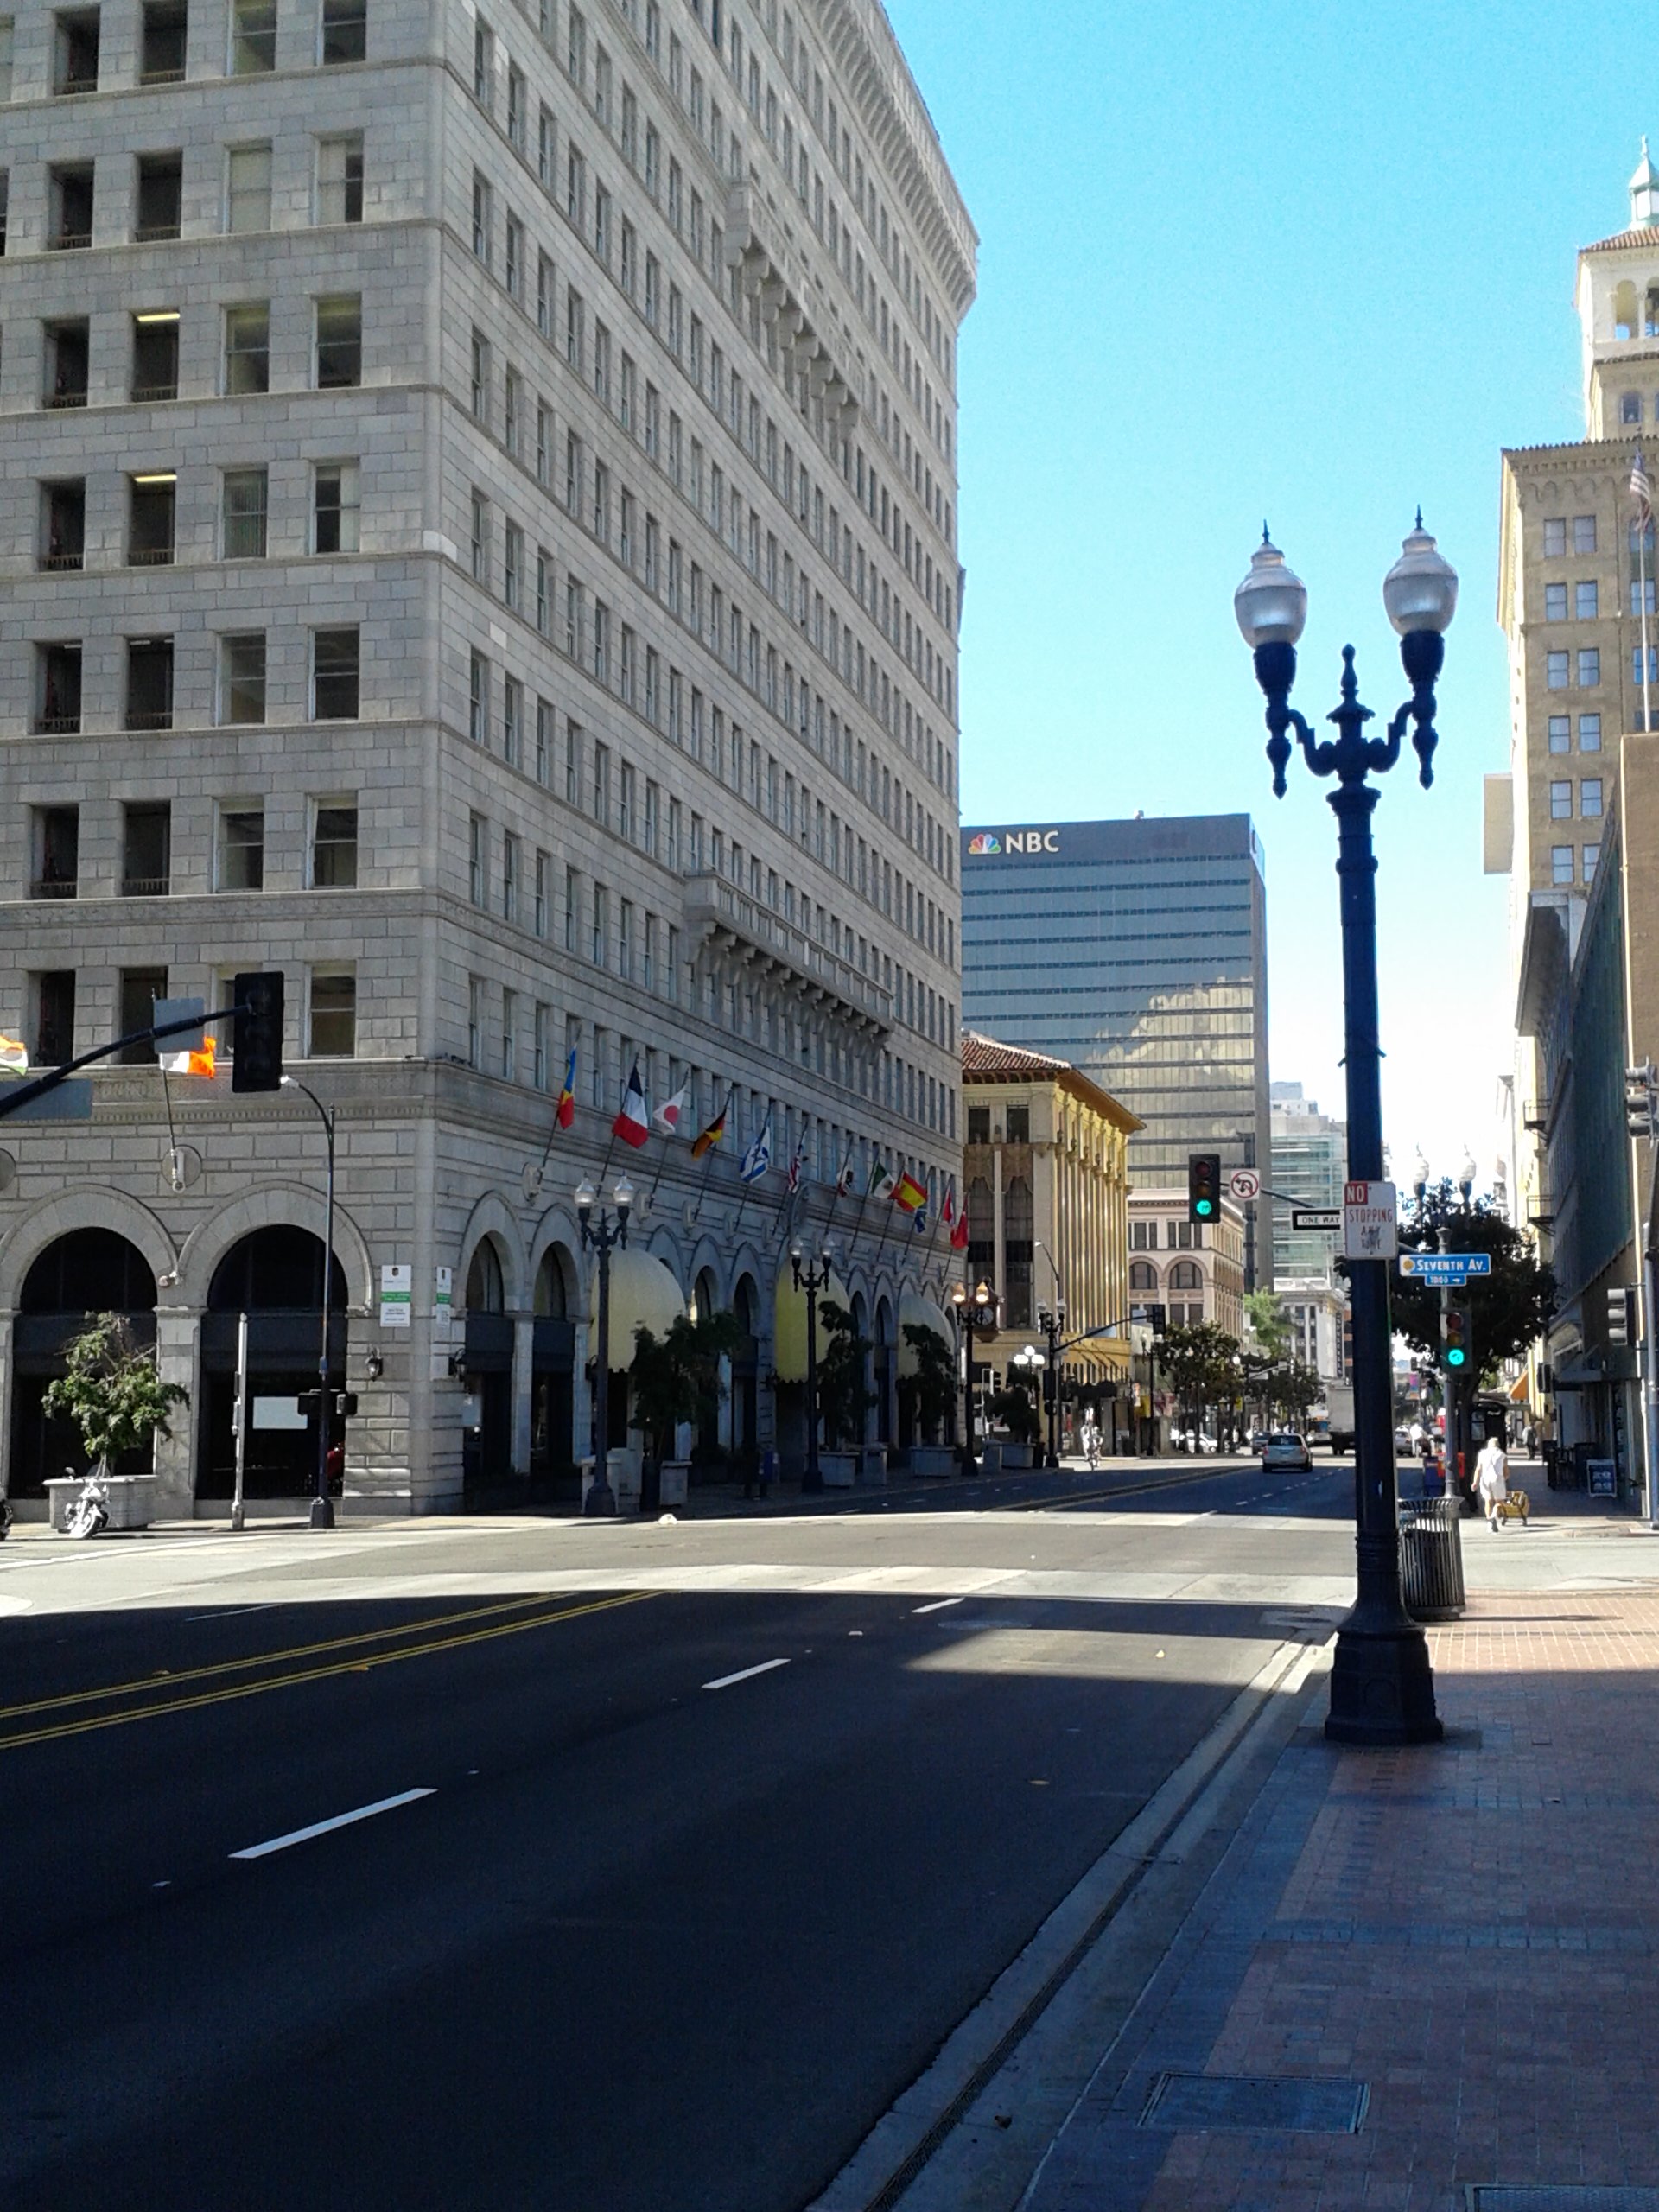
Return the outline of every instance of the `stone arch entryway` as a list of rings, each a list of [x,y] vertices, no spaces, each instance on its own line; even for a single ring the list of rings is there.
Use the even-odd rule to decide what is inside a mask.
[[[463,1377],[472,1417],[466,1421],[463,1438],[463,1491],[475,1503],[483,1488],[510,1483],[512,1477],[512,1382],[515,1325],[507,1310],[505,1257],[493,1233],[486,1230],[474,1245],[467,1270],[463,1297]]]
[[[279,1222],[252,1230],[229,1246],[213,1271],[201,1325],[200,1405],[196,1427],[196,1494],[205,1499],[229,1499],[234,1490],[236,1446],[234,1422],[238,1319],[245,1312],[249,1320],[247,1393],[250,1403],[244,1487],[247,1499],[298,1499],[315,1493],[318,1452],[317,1408],[300,1402],[317,1389],[321,1344],[323,1241],[307,1228]],[[328,1395],[346,1387],[347,1284],[338,1252],[329,1274]],[[334,1421],[328,1408],[332,1491],[340,1494],[345,1427]]]
[[[532,1485],[553,1496],[578,1495],[579,1484],[574,1447],[575,1345],[576,1320],[581,1310],[580,1273],[573,1251],[556,1241],[543,1253],[536,1274],[533,1294],[531,1427],[531,1474]]]
[[[759,1446],[759,1385],[761,1313],[760,1292],[753,1274],[746,1271],[739,1275],[733,1290],[732,1309],[741,1333],[731,1363],[731,1420],[732,1447],[736,1470],[747,1480],[751,1461]]]
[[[75,1423],[45,1413],[43,1399],[51,1382],[66,1371],[65,1351],[96,1313],[118,1313],[141,1346],[155,1344],[157,1283],[151,1267],[135,1244],[109,1228],[84,1227],[59,1236],[35,1256],[21,1286],[12,1330],[13,1384],[7,1491],[16,1498],[43,1498],[46,1481],[69,1472],[85,1473],[89,1462]],[[148,1447],[120,1458],[113,1471],[124,1474],[150,1472],[153,1450]]]

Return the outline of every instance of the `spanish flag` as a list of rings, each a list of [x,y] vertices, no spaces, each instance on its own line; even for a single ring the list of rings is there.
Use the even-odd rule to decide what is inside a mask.
[[[726,1130],[728,1115],[726,1107],[722,1107],[716,1117],[699,1133],[693,1141],[690,1156],[695,1160],[702,1158],[723,1139]]]
[[[914,1213],[926,1202],[926,1187],[906,1170],[902,1174],[892,1197],[893,1204],[907,1213]]]

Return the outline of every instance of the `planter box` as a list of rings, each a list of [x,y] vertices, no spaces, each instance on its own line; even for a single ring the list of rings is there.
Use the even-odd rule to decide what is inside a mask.
[[[931,1478],[945,1478],[951,1474],[958,1463],[957,1452],[954,1447],[941,1446],[915,1446],[909,1452],[909,1471],[917,1477]]]
[[[999,1465],[1001,1471],[1029,1471],[1033,1465],[1035,1447],[1028,1444],[1005,1442],[1000,1446]]]
[[[821,1452],[819,1457],[820,1473],[826,1488],[849,1489],[855,1485],[856,1464],[855,1455],[850,1452]]]
[[[887,1480],[887,1447],[884,1446],[864,1446],[858,1456],[858,1481],[861,1485],[870,1486],[884,1485]]]
[[[684,1505],[687,1500],[690,1471],[690,1461],[664,1461],[659,1469],[659,1504],[664,1510]]]
[[[105,1478],[110,1529],[139,1529],[149,1526],[153,1521],[156,1479],[153,1475]],[[59,1478],[47,1483],[51,1526],[60,1534],[65,1531],[67,1516],[83,1488],[79,1478]]]

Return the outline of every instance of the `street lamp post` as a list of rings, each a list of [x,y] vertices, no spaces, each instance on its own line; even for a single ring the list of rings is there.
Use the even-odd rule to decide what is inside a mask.
[[[817,1294],[828,1287],[833,1258],[827,1243],[818,1254],[818,1264],[802,1266],[804,1248],[798,1238],[791,1244],[790,1256],[795,1289],[804,1292],[806,1303],[807,1405],[807,1459],[802,1487],[804,1494],[821,1494],[824,1488],[819,1458],[819,1416],[817,1382]]]
[[[1395,766],[1408,724],[1424,787],[1432,783],[1436,679],[1444,661],[1443,633],[1456,610],[1457,577],[1420,521],[1382,588],[1412,691],[1380,741],[1363,734],[1371,711],[1357,701],[1353,647],[1344,646],[1340,703],[1329,716],[1339,734],[1323,741],[1289,702],[1307,593],[1265,535],[1235,599],[1235,612],[1265,696],[1274,794],[1283,796],[1293,729],[1311,772],[1338,779],[1328,800],[1338,821],[1349,1179],[1369,1182],[1383,1178],[1372,814],[1379,794],[1366,779]],[[1334,1740],[1380,1745],[1437,1740],[1442,1736],[1425,1636],[1402,1606],[1394,1450],[1387,1260],[1349,1261],[1355,1341],[1357,1597],[1338,1632],[1325,1734]]]
[[[309,1525],[313,1529],[326,1530],[335,1527],[335,1516],[328,1484],[327,1461],[331,1428],[329,1401],[329,1331],[333,1266],[335,1166],[335,1118],[308,1085],[285,1072],[281,1078],[282,1086],[301,1090],[318,1112],[326,1135],[325,1236],[322,1273],[321,1338],[318,1370],[318,1427],[316,1489],[309,1510]]]
[[[951,1301],[963,1350],[963,1395],[964,1430],[961,1457],[962,1473],[967,1477],[976,1472],[973,1429],[973,1344],[976,1332],[988,1332],[995,1328],[995,1298],[988,1284],[982,1280],[970,1294],[965,1283],[959,1282],[951,1292]]]
[[[626,1248],[629,1215],[635,1194],[626,1175],[619,1179],[614,1189],[615,1219],[603,1209],[593,1218],[597,1193],[585,1176],[575,1192],[582,1244],[596,1255],[598,1278],[595,1358],[592,1422],[594,1477],[582,1506],[584,1516],[595,1516],[616,1513],[618,1502],[608,1483],[609,1306],[611,1253],[614,1248]]]
[[[1039,1306],[1037,1324],[1046,1340],[1048,1441],[1045,1465],[1049,1471],[1057,1471],[1060,1464],[1058,1452],[1058,1348],[1066,1324],[1066,1309],[1063,1299],[1052,1308]]]

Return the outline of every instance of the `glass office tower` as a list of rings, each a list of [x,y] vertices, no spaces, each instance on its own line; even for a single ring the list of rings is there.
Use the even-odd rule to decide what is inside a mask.
[[[1269,1141],[1264,855],[1249,816],[1233,815],[963,828],[962,846],[963,1023],[1001,1040],[1048,1052],[1080,1068],[1146,1122],[1128,1147],[1132,1185],[1138,1189],[1185,1189],[1189,1152],[1218,1149],[1226,1166],[1255,1166],[1267,1180]],[[1247,1209],[1247,1284],[1271,1282],[1271,1236],[1257,1237],[1255,1207]]]

